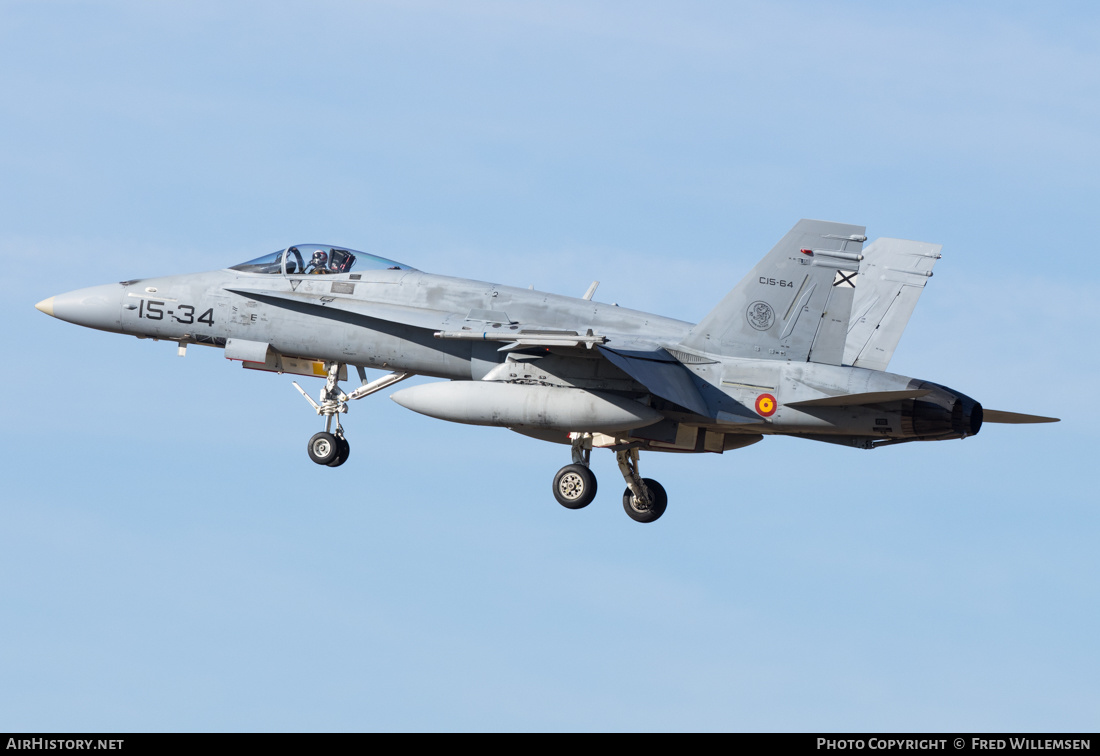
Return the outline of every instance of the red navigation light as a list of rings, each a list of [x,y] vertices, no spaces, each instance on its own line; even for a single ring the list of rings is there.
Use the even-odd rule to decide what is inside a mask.
[[[812,256],[813,254],[813,250],[811,249],[804,248],[799,251],[803,254]]]

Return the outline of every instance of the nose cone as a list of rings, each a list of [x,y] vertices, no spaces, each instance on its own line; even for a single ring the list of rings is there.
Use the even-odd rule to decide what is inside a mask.
[[[36,309],[56,318],[87,327],[110,331],[119,331],[121,315],[121,295],[123,288],[118,283],[82,289],[48,298],[36,304]]]

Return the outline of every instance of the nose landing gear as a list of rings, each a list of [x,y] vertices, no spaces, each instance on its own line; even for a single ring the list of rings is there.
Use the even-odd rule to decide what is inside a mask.
[[[350,446],[344,435],[339,416],[348,412],[348,401],[360,399],[407,378],[413,374],[394,372],[368,383],[362,366],[357,368],[362,385],[349,394],[345,394],[338,386],[342,363],[326,362],[327,380],[319,395],[319,401],[314,401],[297,382],[292,382],[295,387],[318,414],[325,417],[325,430],[311,437],[307,446],[308,456],[317,464],[336,468],[346,462],[350,454]]]

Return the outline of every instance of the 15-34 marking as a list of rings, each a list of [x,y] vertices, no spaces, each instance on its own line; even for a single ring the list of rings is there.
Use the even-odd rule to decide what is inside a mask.
[[[175,310],[168,310],[167,315],[180,324],[191,324],[196,322],[214,326],[212,307],[208,309],[196,318],[194,317],[195,307],[180,303]],[[163,320],[166,314],[163,309],[165,301],[139,299],[138,317],[153,320]]]

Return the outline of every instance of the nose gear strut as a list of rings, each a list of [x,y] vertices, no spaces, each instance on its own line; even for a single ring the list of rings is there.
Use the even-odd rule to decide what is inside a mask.
[[[327,373],[327,379],[319,394],[319,401],[314,401],[295,380],[293,385],[318,414],[325,417],[325,430],[312,436],[307,446],[309,457],[317,464],[336,467],[344,463],[349,456],[350,447],[345,437],[338,415],[347,413],[349,401],[360,399],[410,377],[412,373],[402,372],[393,372],[368,383],[363,367],[357,367],[362,385],[346,395],[339,387],[339,376],[344,364],[337,362],[324,362]]]

